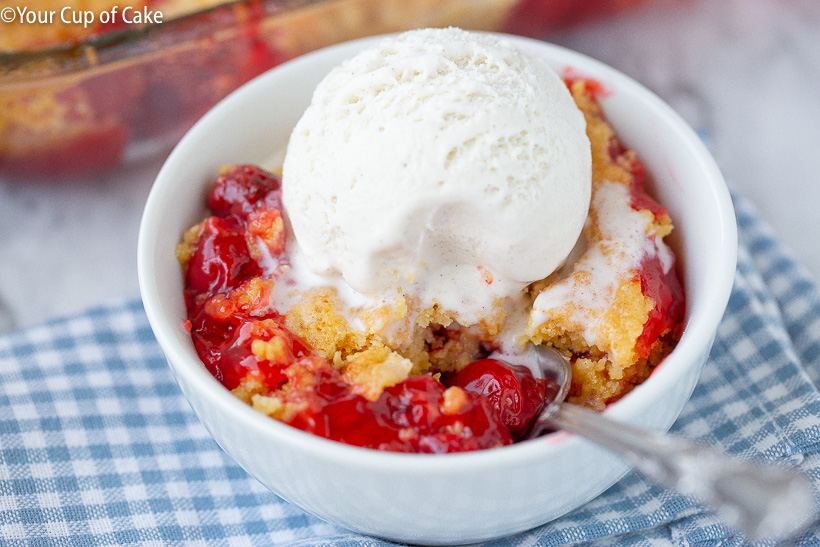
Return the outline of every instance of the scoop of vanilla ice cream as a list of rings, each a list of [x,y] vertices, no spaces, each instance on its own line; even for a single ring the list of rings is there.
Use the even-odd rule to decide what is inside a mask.
[[[436,303],[466,325],[479,321],[499,303],[499,298],[518,297],[526,285],[549,275],[564,261],[577,241],[587,214],[591,190],[591,154],[583,117],[561,79],[543,62],[524,54],[503,38],[451,28],[409,31],[362,52],[330,72],[316,88],[312,102],[292,132],[283,166],[283,200],[296,240],[310,269],[326,276],[341,276],[355,291],[394,298],[398,292],[426,306]]]

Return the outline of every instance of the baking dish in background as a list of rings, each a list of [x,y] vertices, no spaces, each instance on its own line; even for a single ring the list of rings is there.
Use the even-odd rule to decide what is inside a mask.
[[[0,177],[18,180],[41,178],[60,180],[111,171],[123,165],[166,153],[195,120],[232,90],[271,67],[315,49],[359,37],[421,27],[453,25],[475,30],[501,31],[544,38],[552,31],[635,7],[646,0],[390,0],[246,0],[214,6],[203,0],[194,0],[196,11],[186,14],[179,1],[165,11],[161,0],[147,0],[152,8],[176,15],[148,25],[122,24],[84,30],[81,24],[63,25],[57,43],[8,49],[15,34],[35,36],[41,41],[50,34],[20,21],[0,22],[0,30],[7,34],[0,53]],[[37,0],[31,0],[27,7],[36,9]]]

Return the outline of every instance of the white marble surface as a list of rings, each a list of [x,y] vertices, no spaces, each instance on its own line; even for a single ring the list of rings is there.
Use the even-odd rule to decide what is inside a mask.
[[[630,14],[548,37],[552,41],[576,49],[613,65],[655,91],[681,113],[693,126],[706,132],[718,163],[733,187],[749,196],[769,223],[815,277],[820,280],[820,138],[820,0],[667,0]],[[136,256],[137,233],[142,207],[161,161],[156,161],[109,177],[72,184],[27,184],[0,179],[0,331],[36,323],[116,298],[137,295]]]

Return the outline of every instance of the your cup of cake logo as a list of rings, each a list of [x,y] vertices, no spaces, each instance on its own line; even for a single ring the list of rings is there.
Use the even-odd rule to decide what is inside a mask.
[[[112,25],[151,24],[163,22],[163,13],[158,10],[152,10],[146,6],[138,7],[117,5],[101,10],[80,9],[71,5],[60,6],[43,9],[41,5],[35,5],[15,4],[0,8],[0,23],[7,25],[52,25],[56,24],[77,25],[87,28],[96,25]]]

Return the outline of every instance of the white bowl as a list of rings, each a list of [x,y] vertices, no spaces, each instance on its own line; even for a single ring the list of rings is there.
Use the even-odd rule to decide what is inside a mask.
[[[337,45],[303,56],[256,78],[220,103],[191,129],[170,155],[155,181],[144,211],[138,245],[138,268],[141,292],[148,320],[186,398],[220,446],[253,476],[284,499],[321,518],[357,532],[398,541],[433,544],[476,542],[521,532],[557,518],[600,494],[628,471],[627,465],[604,449],[564,432],[504,448],[454,455],[406,455],[358,448],[315,437],[258,413],[229,393],[202,365],[182,324],[185,313],[182,275],[173,250],[186,228],[203,219],[205,190],[221,166],[234,163],[265,163],[285,146],[290,131],[309,102],[313,88],[332,67],[383,38],[375,37]],[[654,180],[654,195],[668,208],[676,227],[670,241],[677,252],[687,300],[685,331],[677,347],[643,384],[606,410],[609,417],[662,432],[669,428],[690,396],[707,357],[730,294],[736,263],[736,225],[729,193],[713,159],[690,127],[654,94],[614,69],[580,54],[539,41],[511,36],[510,40],[529,53],[541,58],[561,73],[565,68],[600,81],[609,92],[601,101],[605,112],[624,142],[637,150]]]

